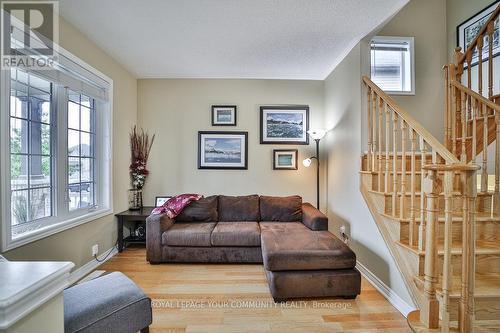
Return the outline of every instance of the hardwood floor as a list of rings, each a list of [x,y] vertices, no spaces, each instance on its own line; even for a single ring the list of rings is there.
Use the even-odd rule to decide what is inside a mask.
[[[153,323],[150,329],[151,333],[176,333],[277,332],[295,333],[350,332],[388,332],[401,333],[410,332],[405,318],[371,285],[363,278],[362,285],[362,294],[355,300],[334,299],[304,300],[297,300],[280,305],[272,302],[262,265],[210,264],[175,264],[149,265],[145,259],[145,250],[141,248],[129,248],[102,265],[98,268],[108,271],[121,271],[133,280],[153,299]]]

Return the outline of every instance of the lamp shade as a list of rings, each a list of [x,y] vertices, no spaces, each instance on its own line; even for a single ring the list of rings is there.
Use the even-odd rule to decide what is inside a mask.
[[[322,129],[313,129],[306,132],[315,140],[319,140],[322,139],[325,135],[326,134],[326,130]]]
[[[311,165],[312,161],[310,158],[305,159],[303,160],[303,164],[305,167],[309,167]]]

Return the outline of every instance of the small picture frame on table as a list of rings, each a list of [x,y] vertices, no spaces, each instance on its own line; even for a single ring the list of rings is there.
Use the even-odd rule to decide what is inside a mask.
[[[298,159],[298,149],[274,149],[273,152],[273,170],[298,170],[298,165],[297,163]]]
[[[212,115],[211,114],[212,120],[212,126],[236,126],[237,112],[237,105],[212,105],[211,111]]]
[[[156,196],[155,201],[155,207],[160,207],[164,204],[170,199],[173,197],[171,196]]]

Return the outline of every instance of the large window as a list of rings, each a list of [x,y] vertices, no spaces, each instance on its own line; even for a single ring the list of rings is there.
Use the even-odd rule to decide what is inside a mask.
[[[71,227],[111,213],[111,93],[112,81],[68,53],[60,55],[61,62],[55,70],[37,70],[29,71],[18,69],[2,70],[2,77],[0,126],[1,168],[1,199],[2,249],[7,250]]]
[[[414,94],[415,90],[414,83],[414,42],[413,37],[375,37],[371,43],[371,80],[386,92],[393,94]]]

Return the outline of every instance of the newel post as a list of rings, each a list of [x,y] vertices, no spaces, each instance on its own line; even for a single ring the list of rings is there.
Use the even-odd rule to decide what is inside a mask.
[[[425,261],[424,268],[424,298],[420,315],[421,322],[428,328],[437,328],[439,324],[439,304],[436,298],[436,287],[438,278],[437,269],[437,260],[438,212],[438,198],[442,188],[442,183],[438,176],[438,172],[433,167],[426,167],[427,171],[427,175],[424,182],[424,192],[427,200],[426,213]]]
[[[476,210],[477,186],[476,171],[478,167],[473,169],[471,168],[462,172],[461,178],[463,193],[463,200],[462,211],[463,217],[462,248],[462,263],[461,296],[459,304],[459,331],[463,333],[469,333],[473,332],[474,314],[474,296],[476,253]]]

